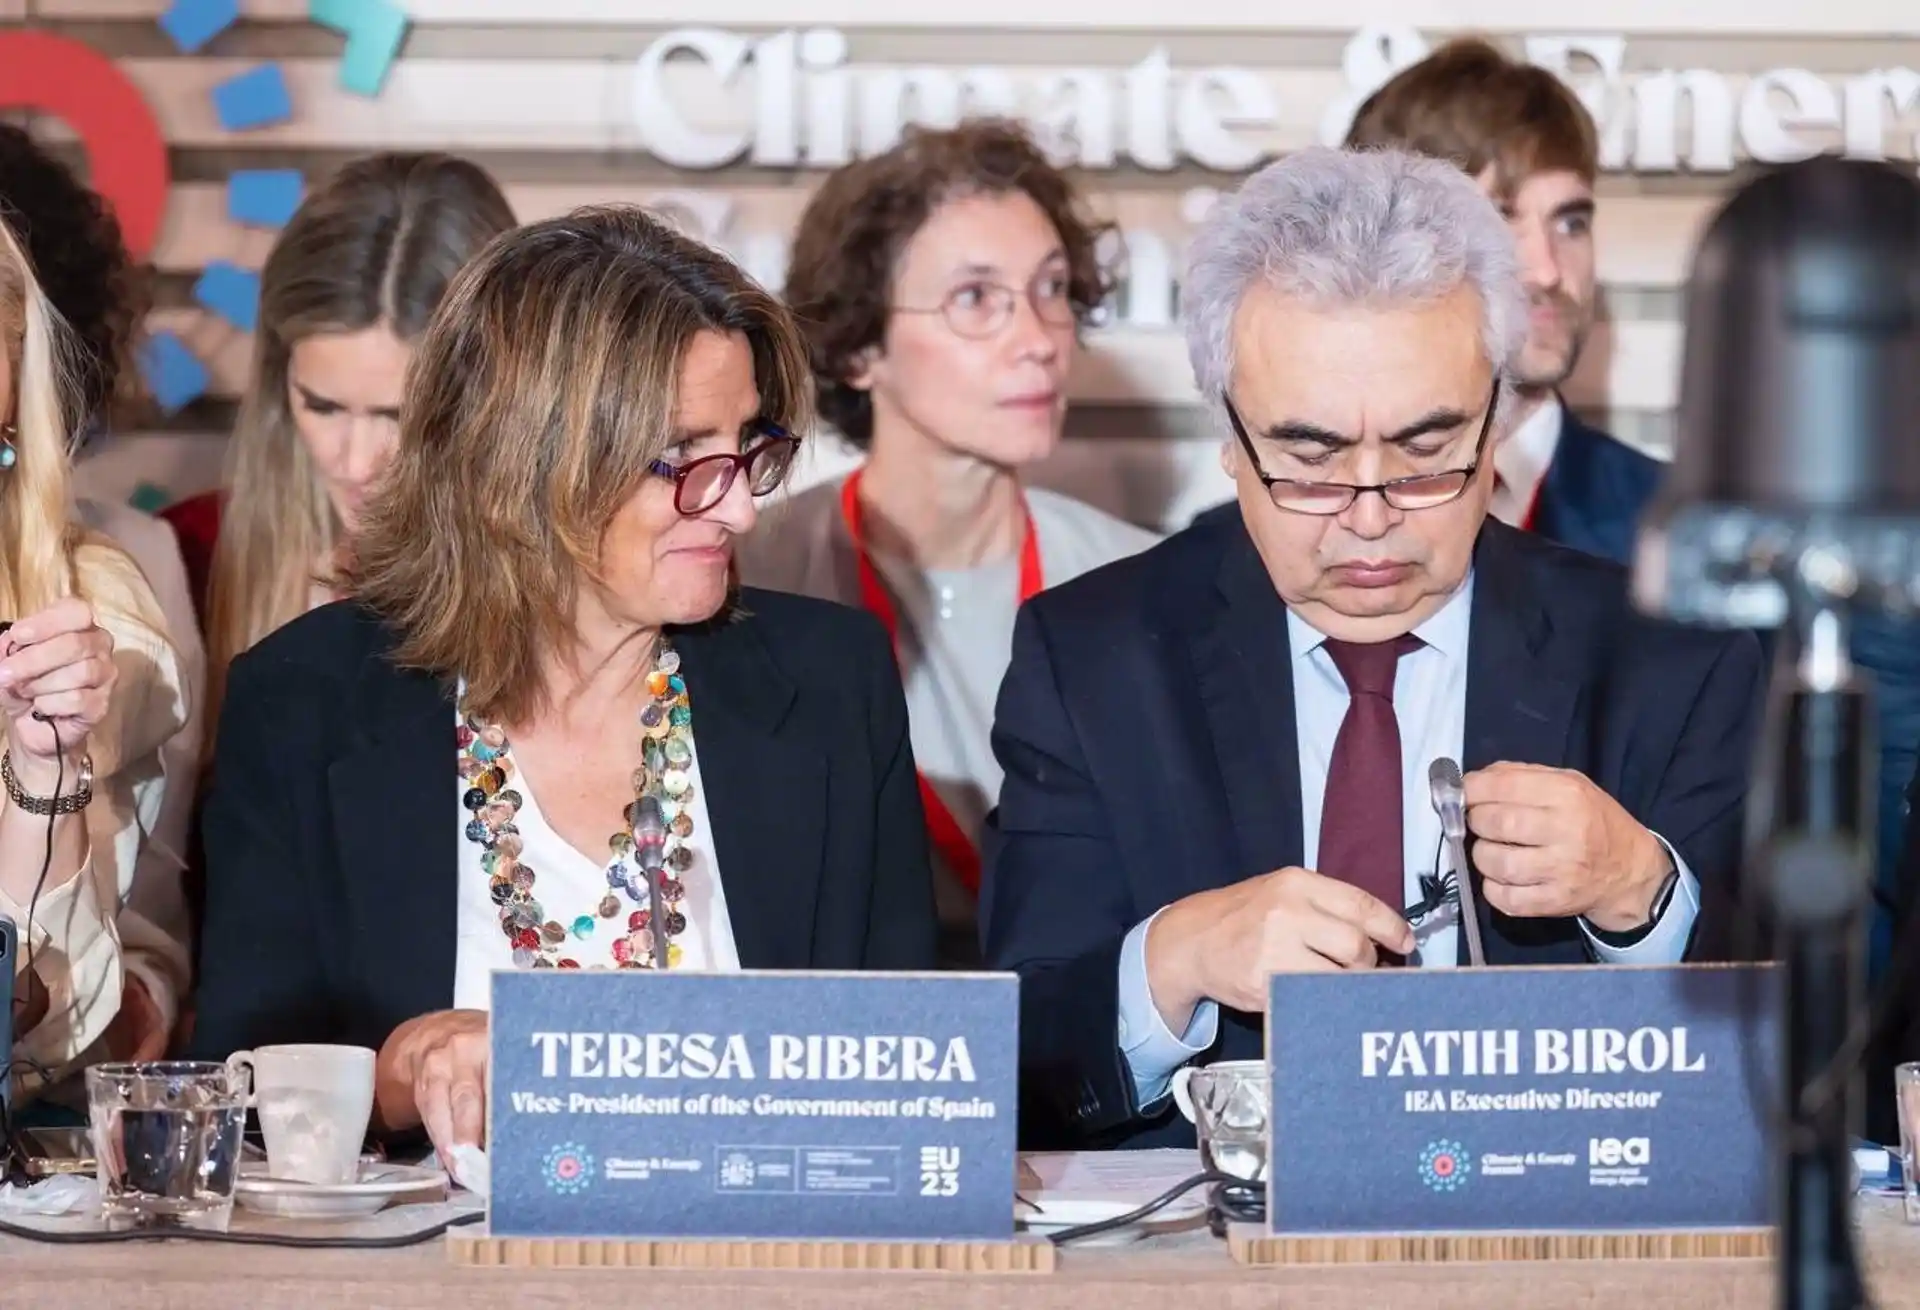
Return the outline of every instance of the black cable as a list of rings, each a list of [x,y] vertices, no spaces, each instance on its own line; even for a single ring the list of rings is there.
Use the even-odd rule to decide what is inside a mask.
[[[421,1231],[391,1236],[360,1238],[333,1236],[307,1237],[251,1232],[218,1232],[193,1228],[133,1229],[114,1231],[80,1231],[50,1232],[0,1220],[0,1235],[55,1245],[83,1245],[140,1241],[188,1241],[313,1249],[396,1249],[417,1245],[439,1237],[454,1228],[474,1224],[486,1218],[482,1210],[455,1216]]]
[[[1062,1229],[1049,1235],[1049,1241],[1057,1247],[1093,1236],[1131,1226],[1153,1215],[1195,1188],[1209,1184],[1218,1184],[1224,1187],[1245,1187],[1247,1181],[1217,1170],[1198,1173],[1187,1178],[1151,1201],[1127,1213],[1104,1220]]]
[[[18,977],[34,979],[35,948],[34,943],[34,926],[38,903],[49,877],[56,839],[56,826],[60,816],[56,805],[47,816],[47,831],[43,863],[29,900],[26,923],[19,928],[25,951],[25,966]],[[11,1095],[0,1095],[0,1175],[5,1175],[7,1155],[19,1155],[24,1167],[24,1152],[18,1149],[11,1113]],[[52,1073],[34,1060],[8,1051],[5,1072],[0,1074],[0,1080],[11,1080],[14,1070],[23,1065],[40,1077],[44,1086],[54,1081]],[[53,733],[56,753],[56,781],[52,798],[57,802],[64,786],[64,750],[56,729],[44,715],[34,710],[33,717],[48,726]],[[0,623],[0,634],[10,629],[12,622]]]

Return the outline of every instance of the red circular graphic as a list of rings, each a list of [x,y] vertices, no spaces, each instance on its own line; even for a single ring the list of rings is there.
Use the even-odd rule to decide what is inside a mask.
[[[55,115],[79,136],[87,155],[91,186],[111,204],[131,256],[144,262],[154,251],[168,196],[170,177],[166,144],[155,115],[133,83],[110,58],[73,39],[36,31],[0,33],[0,110],[25,110]]]
[[[1437,1177],[1444,1178],[1451,1176],[1455,1169],[1455,1162],[1451,1155],[1443,1154],[1436,1157],[1432,1163],[1432,1171]]]

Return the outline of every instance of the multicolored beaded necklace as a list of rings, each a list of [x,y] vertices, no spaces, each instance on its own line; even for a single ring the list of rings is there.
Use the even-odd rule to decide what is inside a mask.
[[[611,945],[611,956],[619,968],[652,968],[664,952],[667,969],[679,965],[683,948],[673,940],[686,931],[682,875],[692,863],[692,724],[690,704],[678,654],[662,638],[647,684],[652,700],[639,716],[645,735],[642,766],[632,774],[636,799],[625,809],[626,828],[609,837],[608,890],[593,912],[566,919],[551,916],[534,895],[537,872],[519,859],[525,844],[515,821],[525,797],[509,786],[516,772],[505,731],[463,712],[456,733],[458,771],[469,786],[462,803],[473,815],[465,829],[466,838],[483,848],[481,863],[517,968],[582,968],[569,950],[570,942],[591,940],[603,923],[619,922],[623,906],[618,892],[642,907],[629,912]],[[651,888],[657,883],[666,913],[658,923],[654,920]]]

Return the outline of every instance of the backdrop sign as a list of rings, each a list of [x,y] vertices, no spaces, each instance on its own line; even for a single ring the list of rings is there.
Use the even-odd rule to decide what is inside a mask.
[[[1017,980],[1011,975],[692,973],[535,971],[496,973],[492,984],[489,1231],[498,1236],[749,1238],[876,1240],[1007,1240],[1012,1234],[1016,1120]]]
[[[1271,153],[1262,135],[1299,116],[1300,106],[1285,105],[1269,72],[1242,67],[1176,68],[1165,48],[1153,48],[1128,65],[1045,69],[1003,66],[875,68],[852,64],[847,36],[832,27],[752,35],[691,26],[663,34],[639,57],[632,85],[632,119],[651,152],[675,167],[709,169],[744,163],[770,168],[833,167],[889,148],[909,123],[952,125],[965,113],[1010,114],[1030,120],[1062,161],[1093,171],[1132,166],[1161,172],[1186,162],[1233,174],[1250,170]],[[1737,77],[1702,68],[1629,70],[1626,36],[1583,33],[1524,37],[1525,58],[1560,75],[1577,90],[1600,125],[1603,169],[1646,173],[1731,171],[1740,159],[1786,163],[1836,146],[1857,157],[1884,158],[1890,133],[1920,102],[1920,74],[1906,67],[1877,68],[1839,77],[1788,66]],[[1329,102],[1306,106],[1323,144],[1338,144],[1363,100],[1399,71],[1427,56],[1433,44],[1409,26],[1375,26],[1355,32],[1342,51],[1339,91]],[[702,121],[672,90],[666,68],[686,59],[700,64],[730,110]],[[1917,139],[1910,130],[1902,152],[1915,153]]]
[[[1296,1234],[1760,1228],[1772,1223],[1773,1186],[1765,1123],[1777,1066],[1778,974],[1769,966],[1596,966],[1515,970],[1371,971],[1351,974],[1283,975],[1272,979],[1268,1028],[1272,1113],[1269,1219],[1274,1232]]]

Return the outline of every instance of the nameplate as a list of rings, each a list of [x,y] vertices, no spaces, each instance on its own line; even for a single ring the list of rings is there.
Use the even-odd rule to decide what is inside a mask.
[[[1758,1228],[1773,1224],[1773,1176],[1765,1126],[1777,1080],[1779,975],[1765,965],[1359,971],[1272,978],[1267,1041],[1271,1091],[1268,1224],[1277,1235]]]
[[[911,1241],[1009,1240],[1012,1236],[1016,1157],[1017,981],[1012,975],[749,973],[723,974],[544,970],[493,974],[489,1099],[489,1229],[492,1236]]]

